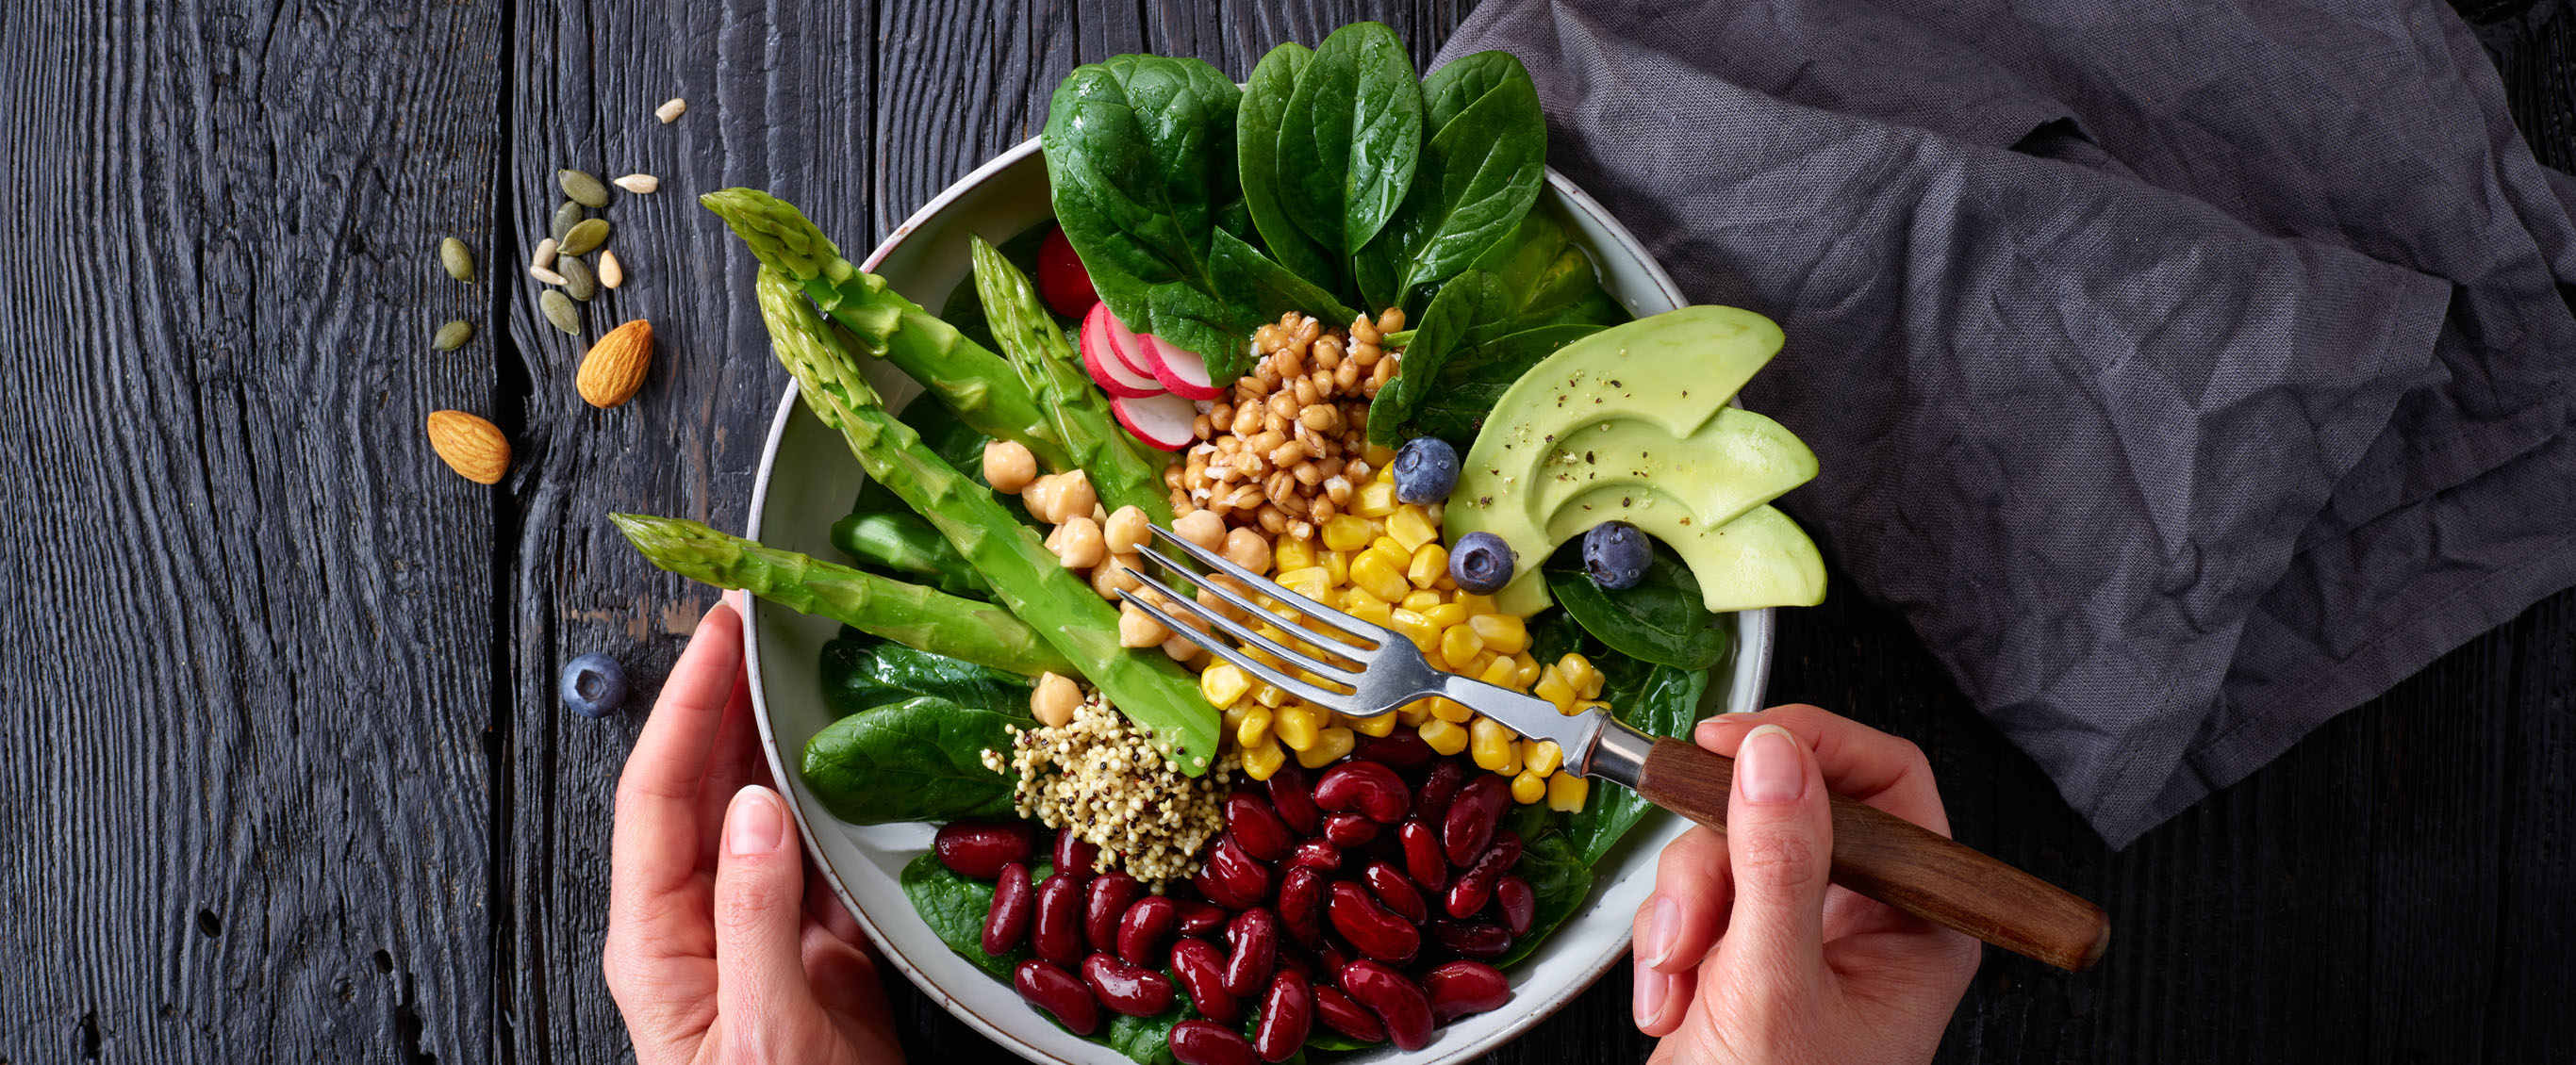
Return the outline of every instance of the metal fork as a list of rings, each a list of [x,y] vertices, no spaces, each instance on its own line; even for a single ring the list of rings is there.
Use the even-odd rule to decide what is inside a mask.
[[[1354,718],[1373,717],[1426,697],[1447,697],[1493,718],[1527,738],[1556,741],[1563,753],[1562,770],[1606,780],[1723,833],[1733,761],[1681,740],[1658,738],[1618,721],[1597,707],[1566,715],[1545,699],[1436,668],[1404,634],[1316,603],[1160,526],[1151,526],[1154,537],[1320,627],[1322,631],[1279,617],[1281,632],[1310,649],[1301,651],[1179,594],[1171,585],[1138,568],[1130,571],[1153,596],[1123,589],[1119,596],[1188,641],[1313,706]],[[1833,796],[1833,882],[1890,906],[2062,968],[2079,971],[2098,959],[2107,942],[2108,924],[2101,908],[2001,861],[1870,806]],[[1154,548],[1140,545],[1139,554],[1246,614],[1275,619],[1278,615],[1222,582],[1206,579]],[[1219,637],[1218,632],[1264,652],[1291,669],[1275,668]]]

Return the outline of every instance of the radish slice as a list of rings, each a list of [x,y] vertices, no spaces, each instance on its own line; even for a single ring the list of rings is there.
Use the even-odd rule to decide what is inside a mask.
[[[1164,389],[1183,398],[1193,400],[1212,400],[1224,395],[1224,389],[1214,384],[1203,358],[1195,352],[1146,334],[1139,337],[1150,361],[1154,362],[1154,376]]]
[[[1112,343],[1111,350],[1126,370],[1152,381],[1156,376],[1154,364],[1146,349],[1143,337],[1135,333],[1113,314],[1108,316],[1108,335]],[[1162,391],[1161,385],[1155,384],[1155,390]]]
[[[1167,393],[1143,398],[1114,398],[1110,405],[1118,420],[1129,432],[1152,446],[1165,451],[1179,451],[1194,441],[1193,422],[1198,410],[1191,401]]]
[[[1122,329],[1104,303],[1095,305],[1085,318],[1080,337],[1080,350],[1086,370],[1093,380],[1115,398],[1138,398],[1162,394],[1166,391],[1149,375],[1134,372],[1116,355],[1112,328]]]

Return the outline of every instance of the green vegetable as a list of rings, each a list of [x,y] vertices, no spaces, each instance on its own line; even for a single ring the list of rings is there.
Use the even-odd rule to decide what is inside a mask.
[[[928,578],[941,591],[958,596],[980,596],[990,593],[982,578],[927,521],[907,511],[884,509],[853,513],[835,521],[828,533],[833,546],[856,560],[894,572]]]
[[[1487,51],[1456,59],[1425,79],[1421,85],[1430,131],[1408,193],[1396,215],[1360,254],[1365,264],[1358,272],[1373,303],[1400,302],[1418,309],[1426,295],[1514,236],[1544,186],[1546,139],[1544,119],[1534,84],[1518,60],[1506,52]]]
[[[1377,22],[1347,24],[1326,37],[1296,74],[1294,88],[1279,118],[1279,131],[1273,158],[1279,199],[1287,217],[1330,256],[1347,261],[1377,235],[1401,205],[1414,180],[1425,121],[1423,97],[1404,45],[1391,29]],[[1364,291],[1372,306],[1391,305],[1392,295]]]
[[[1169,1048],[1170,1033],[1177,1023],[1198,1015],[1186,994],[1176,994],[1174,1004],[1161,1014],[1151,1017],[1134,1017],[1103,1009],[1104,1016],[1108,1023],[1104,1031],[1096,1038],[1141,1065],[1178,1065]],[[1164,971],[1166,979],[1180,986],[1167,967]]]
[[[965,707],[1012,715],[1024,714],[1029,706],[1031,683],[1024,676],[846,631],[823,646],[818,663],[820,686],[827,705],[840,717],[922,696],[941,698]]]
[[[1719,616],[1706,610],[1699,584],[1689,567],[1660,541],[1654,542],[1652,559],[1642,582],[1629,590],[1609,591],[1594,583],[1582,563],[1579,541],[1570,541],[1546,562],[1542,572],[1550,591],[1564,610],[1612,651],[1631,658],[1696,671],[1706,671],[1723,658],[1728,645],[1727,631],[1718,627]]]
[[[1594,264],[1581,247],[1572,242],[1563,225],[1550,209],[1532,209],[1523,215],[1513,237],[1494,247],[1472,265],[1496,274],[1512,292],[1514,310],[1507,316],[1479,325],[1469,332],[1468,345],[1481,346],[1512,334],[1551,325],[1565,324],[1604,327],[1628,322],[1634,316],[1600,289]]]
[[[1413,428],[1417,433],[1438,436],[1464,448],[1472,440],[1499,399],[1522,374],[1566,344],[1599,331],[1598,327],[1586,325],[1557,325],[1514,333],[1450,356],[1413,413]]]
[[[647,560],[667,571],[722,588],[740,588],[800,612],[821,616],[925,650],[1029,675],[1075,672],[1072,661],[1007,610],[761,545],[687,520],[612,513],[609,518]]]
[[[1322,288],[1337,293],[1344,289],[1341,262],[1290,219],[1280,198],[1278,145],[1281,124],[1298,77],[1315,53],[1300,44],[1289,42],[1274,47],[1255,67],[1242,92],[1237,119],[1237,158],[1244,205],[1260,236],[1280,265]]]
[[[1612,702],[1612,714],[1616,719],[1657,736],[1686,739],[1699,717],[1699,708],[1711,675],[1705,672],[1603,657],[1594,661],[1610,675],[1604,686],[1604,698]],[[1585,807],[1568,815],[1565,834],[1585,866],[1597,865],[1612,847],[1653,807],[1631,790],[1601,783],[1589,789]]]
[[[972,276],[957,283],[942,305],[938,317],[954,326],[969,339],[989,350],[1000,351],[987,318]],[[1051,219],[1039,223],[1000,243],[998,249],[1004,258],[1026,273],[1034,275],[1039,251],[1046,234],[1056,226]]]
[[[1575,853],[1564,832],[1550,831],[1525,839],[1524,852],[1513,871],[1531,884],[1535,897],[1534,916],[1528,933],[1517,938],[1510,950],[1492,964],[1506,968],[1532,953],[1553,931],[1582,907],[1593,881],[1592,868]],[[1598,787],[1595,792],[1625,790],[1614,787]]]
[[[964,707],[946,699],[922,696],[843,717],[816,734],[806,745],[801,771],[807,784],[834,815],[855,825],[1009,815],[1013,812],[1013,777],[982,766],[981,751],[1010,751],[1009,725],[1032,730],[1036,723],[1028,717]]]
[[[942,866],[934,854],[924,853],[907,864],[899,873],[899,884],[924,922],[954,951],[999,981],[1010,982],[1014,967],[1028,956],[1024,949],[997,956],[982,951],[981,937],[996,885],[964,877]]]
[[[859,270],[798,209],[759,190],[736,188],[703,195],[699,202],[724,219],[764,266],[798,282],[806,294],[850,334],[851,346],[889,361],[917,381],[965,424],[990,437],[1024,443],[1046,469],[1062,472],[1073,464],[1051,421],[1008,363],[892,289],[882,277]]]
[[[1111,704],[1149,732],[1158,749],[1186,775],[1204,773],[1217,749],[1219,716],[1198,692],[1195,680],[1156,648],[1133,650],[1118,646],[1116,611],[1052,554],[1033,530],[1015,520],[990,492],[929,451],[912,429],[886,412],[874,390],[863,380],[843,332],[827,327],[786,274],[764,267],[757,282],[760,302],[778,357],[797,379],[804,402],[824,423],[839,430],[866,473],[931,521],[981,573],[1004,605],[1052,644],[1107,696]]]
[[[1423,316],[1409,345],[1405,348],[1396,374],[1368,406],[1367,435],[1371,442],[1387,446],[1396,446],[1411,435],[1406,424],[1419,404],[1433,392],[1444,365],[1471,324],[1507,311],[1509,293],[1497,279],[1482,271],[1468,271],[1442,287]]]
[[[1026,386],[1052,415],[1057,438],[1065,442],[1074,462],[1087,473],[1101,504],[1112,513],[1126,506],[1137,506],[1158,526],[1172,521],[1160,454],[1140,444],[1116,422],[1107,398],[1094,386],[1080,365],[1079,356],[1045,308],[1026,274],[980,237],[969,236],[974,283],[997,341]]]

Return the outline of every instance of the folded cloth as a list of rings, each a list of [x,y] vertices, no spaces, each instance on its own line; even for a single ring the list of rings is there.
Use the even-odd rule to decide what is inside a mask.
[[[1744,306],[1780,320],[1789,346],[1744,397],[1813,445],[1824,472],[1783,501],[1862,591],[1901,610],[1974,703],[2051,774],[2069,803],[2117,846],[2274,758],[2302,735],[2576,579],[2576,322],[2563,287],[2576,282],[2575,182],[2535,161],[2507,114],[2496,72],[2469,32],[2439,0],[2330,0],[2298,6],[2195,0],[2144,8],[2085,0],[1771,0],[1767,2],[1487,0],[1441,51],[1510,50],[1530,68],[1550,118],[1550,159],[1637,233],[1693,299]]]

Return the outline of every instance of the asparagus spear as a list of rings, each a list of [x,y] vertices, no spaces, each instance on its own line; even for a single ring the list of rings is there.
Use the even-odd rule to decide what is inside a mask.
[[[1006,609],[878,576],[723,533],[691,520],[612,513],[609,518],[647,560],[661,569],[722,588],[743,589],[800,612],[821,616],[922,650],[1027,675],[1077,672],[1064,655]]]
[[[1158,451],[1150,458],[1115,419],[1106,399],[1079,366],[1079,357],[1049,314],[1026,275],[980,236],[970,236],[973,279],[995,339],[1023,381],[1053,415],[1057,435],[1088,475],[1101,502],[1112,512],[1126,505],[1138,506],[1158,525],[1172,520],[1162,475],[1166,464]]]
[[[1189,776],[1205,773],[1217,748],[1219,716],[1200,694],[1195,681],[1157,648],[1133,650],[1119,646],[1117,612],[1046,548],[1034,531],[1010,517],[989,489],[969,479],[921,443],[917,433],[890,414],[861,375],[848,336],[824,322],[788,274],[764,266],[758,280],[759,299],[777,357],[798,381],[805,404],[826,424],[839,430],[867,474],[930,520],[984,576],[1000,601],[1072,661],[1130,720],[1144,727],[1168,760]]]
[[[940,590],[954,595],[989,594],[989,587],[979,574],[931,524],[909,511],[889,510],[854,513],[835,521],[829,535],[834,546],[858,560],[930,580]]]
[[[1010,364],[847,259],[797,208],[759,190],[736,187],[700,196],[701,204],[721,216],[766,268],[780,271],[801,285],[806,295],[854,336],[858,349],[889,361],[917,381],[967,425],[992,438],[1022,442],[1048,470],[1060,472],[1076,467],[1056,428]]]

